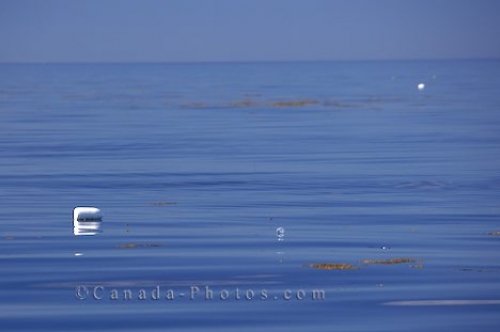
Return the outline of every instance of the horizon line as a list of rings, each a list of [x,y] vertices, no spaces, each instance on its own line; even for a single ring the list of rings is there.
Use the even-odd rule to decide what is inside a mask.
[[[59,61],[0,61],[0,64],[4,65],[9,64],[17,65],[28,64],[39,65],[62,64],[247,64],[270,63],[314,63],[337,62],[415,62],[420,61],[424,62],[437,61],[493,61],[500,61],[500,57],[464,57],[442,58],[397,58],[391,59],[387,58],[375,59],[310,59],[274,60],[193,60],[183,60],[151,61],[146,60],[136,61],[131,60],[121,61],[83,61],[79,60]]]

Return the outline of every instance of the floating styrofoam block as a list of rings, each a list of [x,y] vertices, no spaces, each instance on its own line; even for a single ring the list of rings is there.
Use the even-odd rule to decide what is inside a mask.
[[[425,84],[424,83],[420,83],[417,85],[417,89],[420,90],[424,90],[425,88]]]
[[[102,219],[102,214],[100,209],[93,207],[75,207],[73,213],[73,219],[74,223],[79,222],[90,222],[101,221]]]
[[[102,216],[100,209],[93,207],[75,207],[73,213],[74,235],[94,235],[98,233],[101,226]]]

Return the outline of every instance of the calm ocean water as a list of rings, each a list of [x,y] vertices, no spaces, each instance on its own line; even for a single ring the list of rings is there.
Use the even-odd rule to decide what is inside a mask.
[[[51,331],[160,331],[167,330],[198,331],[498,331],[500,324],[500,61],[438,61],[434,62],[360,62],[221,64],[122,64],[0,65],[0,329]],[[101,207],[105,217],[97,235],[74,235],[72,208],[87,205]],[[427,85],[423,92],[415,88],[421,81]],[[276,231],[281,226],[285,233],[280,239]],[[143,289],[147,298],[138,299]]]

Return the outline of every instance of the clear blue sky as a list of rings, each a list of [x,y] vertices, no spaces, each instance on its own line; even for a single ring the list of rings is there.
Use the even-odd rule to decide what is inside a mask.
[[[500,1],[496,0],[221,0],[37,0],[0,0],[0,62],[132,62],[304,60],[403,59],[438,58],[500,58]]]

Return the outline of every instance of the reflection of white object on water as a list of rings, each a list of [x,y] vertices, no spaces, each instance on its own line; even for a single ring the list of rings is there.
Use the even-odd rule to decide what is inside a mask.
[[[95,235],[98,233],[101,226],[102,214],[99,208],[92,207],[76,207],[73,212],[74,234],[75,236],[84,235]]]
[[[425,89],[425,85],[424,83],[420,83],[417,85],[417,89],[421,91]]]
[[[276,235],[279,241],[282,241],[284,239],[285,233],[285,229],[282,227],[278,227],[276,230]]]
[[[284,261],[284,252],[279,251],[275,253],[277,254],[279,259],[279,263],[282,264]]]
[[[101,222],[78,222],[78,221],[74,223],[74,234],[75,236],[86,235],[95,235],[100,232],[101,224]]]

